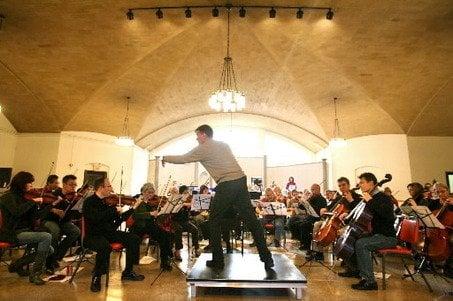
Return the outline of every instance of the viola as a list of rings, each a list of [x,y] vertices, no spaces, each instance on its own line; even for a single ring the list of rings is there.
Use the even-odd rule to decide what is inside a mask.
[[[134,205],[137,200],[134,197],[121,194],[110,194],[110,195],[104,198],[103,200],[106,204],[111,206],[126,205]]]
[[[38,198],[42,198],[42,203],[45,204],[51,204],[55,205],[62,201],[62,198],[53,194],[52,192],[48,191],[46,191],[42,188],[36,189],[38,188],[34,188],[24,193],[23,198],[29,201],[34,201],[34,199]]]

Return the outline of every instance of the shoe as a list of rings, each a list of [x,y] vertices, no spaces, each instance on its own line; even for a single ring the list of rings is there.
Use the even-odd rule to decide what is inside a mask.
[[[359,277],[359,273],[360,272],[356,271],[347,270],[343,272],[339,272],[338,275],[338,276],[342,277],[351,278],[359,278],[360,276]]]
[[[161,264],[160,266],[163,271],[172,271],[172,267],[170,262],[167,258],[167,260],[161,260]]]
[[[33,266],[31,273],[30,271],[29,280],[30,282],[36,285],[44,285],[45,281],[41,278],[42,273],[45,268],[45,264],[48,252],[36,252],[35,260]]]
[[[181,263],[182,259],[182,258],[180,254],[180,251],[179,250],[174,252],[174,256],[173,259],[177,261],[180,261]]]
[[[199,249],[200,248],[198,248],[194,250],[194,255],[197,259],[201,254],[201,253]]]
[[[324,261],[324,254],[321,252],[316,252],[313,254],[314,260],[319,261]]]
[[[206,262],[206,266],[211,268],[216,269],[222,270],[224,267],[224,262],[222,261],[207,260]]]
[[[274,246],[278,248],[281,247],[280,241],[278,240],[274,240]]]
[[[212,249],[211,245],[208,245],[204,247],[203,250],[205,252],[210,252]]]
[[[8,268],[9,273],[13,273],[15,272],[21,277],[29,276],[30,274],[29,270],[25,269],[24,268],[33,262],[35,258],[35,254],[32,253],[24,256],[11,263]]]
[[[146,278],[145,277],[144,275],[137,274],[133,271],[129,272],[126,272],[128,273],[123,272],[121,278],[122,281],[126,280],[135,281],[142,281]]]
[[[90,290],[93,292],[99,292],[101,289],[101,276],[93,276],[92,279],[90,287]]]
[[[351,285],[352,288],[356,290],[378,290],[378,287],[377,282],[367,282],[366,280],[362,279],[359,283]]]
[[[267,271],[271,270],[274,266],[274,262],[271,256],[268,260],[267,258],[264,262],[266,272]]]

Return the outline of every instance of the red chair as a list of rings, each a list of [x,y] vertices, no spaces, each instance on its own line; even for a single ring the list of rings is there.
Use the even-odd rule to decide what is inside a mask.
[[[10,251],[11,252],[13,250],[23,248],[27,246],[25,245],[19,245],[12,243],[4,241],[0,241],[0,262],[5,264],[8,266],[10,265],[5,261],[3,259],[3,255],[6,251]],[[1,210],[0,211],[0,229],[4,228],[3,227],[3,218]]]
[[[76,266],[76,267],[73,272],[69,281],[70,284],[72,284],[74,278],[81,264],[85,259],[86,254],[88,250],[89,249],[84,246],[84,240],[86,236],[87,231],[86,227],[86,223],[84,218],[82,215],[81,222],[81,244],[82,252],[78,260],[73,261],[77,261]],[[123,249],[124,251],[124,247],[121,243],[117,242],[113,242],[109,244],[113,252],[120,252],[120,259],[119,259],[121,262],[121,256]],[[106,277],[106,282],[105,286],[108,287],[109,281],[110,261],[108,261]]]
[[[400,257],[406,270],[413,281],[415,281],[412,274],[408,268],[404,260],[404,257],[413,257],[414,253],[412,248],[399,245],[393,248],[386,248],[377,250],[376,253],[381,259],[382,264],[383,284],[383,289],[386,290],[385,265],[385,260],[387,255],[392,255]],[[398,237],[399,241],[410,244],[411,245],[415,245],[419,240],[419,229],[418,224],[416,220],[412,220],[404,219],[401,224],[400,233],[399,231]]]

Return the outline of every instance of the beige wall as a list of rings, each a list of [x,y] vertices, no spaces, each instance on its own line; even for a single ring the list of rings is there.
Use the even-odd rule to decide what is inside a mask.
[[[0,167],[12,167],[14,162],[14,158],[17,141],[17,134],[15,129],[2,113],[0,111]]]
[[[54,174],[57,161],[60,138],[60,134],[46,133],[36,133],[30,134],[19,134],[17,137],[17,144],[15,150],[15,156],[13,168],[13,173],[23,170],[31,172],[35,177],[35,187],[42,187],[43,183],[44,183],[53,162],[55,166],[51,169]]]
[[[411,180],[411,174],[406,135],[390,134],[378,135],[360,137],[347,140],[347,146],[342,148],[331,151],[331,157],[329,161],[331,170],[331,180],[330,187],[335,187],[337,178],[344,176],[348,177],[352,183],[355,183],[358,175],[363,172],[368,171],[373,172],[377,176],[378,180],[382,179],[386,173],[391,173],[394,179],[383,187],[389,186],[396,195],[396,199],[404,199],[408,197],[406,186]]]
[[[421,183],[430,182],[435,179],[440,182],[446,183],[445,172],[448,171],[453,171],[453,137],[435,137],[432,136],[428,137],[408,137],[408,142],[409,154],[411,165],[412,179]]]

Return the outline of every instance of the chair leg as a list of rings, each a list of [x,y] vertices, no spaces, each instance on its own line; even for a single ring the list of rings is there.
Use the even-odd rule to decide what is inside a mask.
[[[105,282],[106,289],[108,287],[109,283],[109,279],[110,263],[110,257],[107,264],[106,277],[106,284]]]
[[[406,263],[403,258],[401,258],[403,265],[408,274],[408,276],[413,280],[411,281],[415,282],[415,280],[412,273],[410,271]]]
[[[386,272],[385,267],[385,256],[386,255],[382,254],[382,259],[381,257],[382,265],[382,273],[383,279],[382,277],[383,286],[383,290],[386,290],[386,275],[385,270]]]

